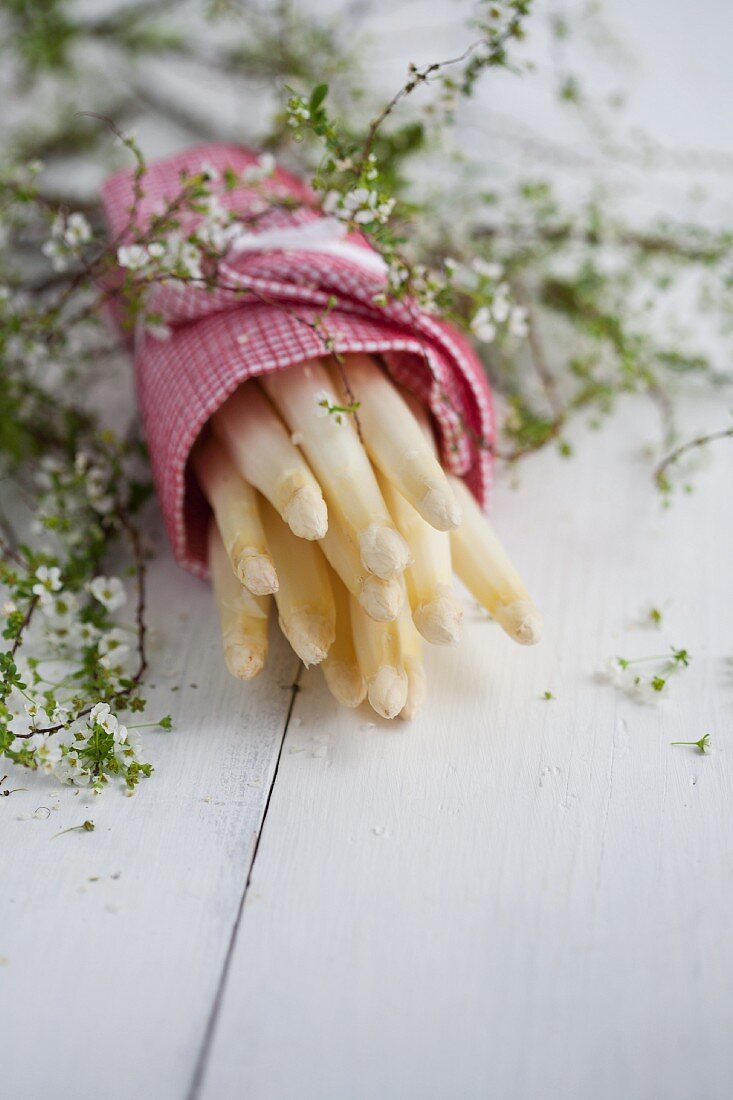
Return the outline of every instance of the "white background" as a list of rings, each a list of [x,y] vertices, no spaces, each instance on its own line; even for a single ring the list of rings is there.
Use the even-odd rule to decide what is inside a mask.
[[[157,774],[130,800],[111,790],[98,801],[35,776],[12,774],[10,785],[28,788],[0,801],[0,1092],[14,1100],[127,1100],[141,1096],[164,1100],[418,1100],[450,1098],[720,1100],[729,1095],[733,1070],[731,752],[733,706],[730,445],[722,442],[694,474],[695,492],[661,509],[643,449],[658,436],[654,409],[628,399],[600,435],[577,422],[571,461],[550,450],[523,463],[517,488],[500,478],[495,522],[546,615],[546,636],[538,649],[519,650],[467,603],[467,633],[459,649],[429,654],[430,703],[410,727],[335,708],[316,669],[302,675],[294,696],[295,660],[273,630],[271,663],[260,681],[241,686],[223,670],[209,589],[176,569],[162,541],[150,578],[154,649],[150,714],[173,712],[176,731],[147,739]],[[661,209],[724,220],[730,209],[732,9],[721,2],[615,2],[607,6],[608,22],[633,48],[637,63],[574,59],[601,86],[622,87],[630,100],[622,131],[640,147],[639,128],[665,148],[664,167],[611,166],[580,127],[549,103],[550,75],[542,68],[524,83],[501,76],[487,84],[464,126],[463,139],[506,174],[549,167],[569,195],[610,176],[640,219]],[[385,89],[396,85],[407,61],[442,56],[464,38],[449,4],[383,4],[369,31],[380,44]],[[671,644],[686,646],[695,657],[666,708],[641,707],[595,677],[610,656],[664,652]],[[729,397],[688,398],[681,418],[690,432],[725,426]],[[708,758],[669,743],[707,733],[715,750]],[[652,603],[664,608],[661,630],[643,624]],[[52,837],[91,816],[97,831]],[[689,192],[702,184],[712,198],[692,207]],[[692,152],[720,150],[716,169]],[[539,138],[556,151],[536,165]]]

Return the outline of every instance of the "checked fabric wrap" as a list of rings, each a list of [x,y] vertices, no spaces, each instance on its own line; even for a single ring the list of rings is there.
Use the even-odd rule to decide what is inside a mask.
[[[214,169],[212,187],[223,205],[242,219],[242,231],[218,266],[218,287],[214,290],[174,281],[154,286],[147,301],[147,311],[161,316],[170,333],[163,340],[140,325],[134,340],[136,388],[157,491],[174,554],[183,567],[205,578],[208,506],[187,465],[191,449],[210,417],[243,380],[318,357],[324,354],[321,318],[337,353],[380,353],[392,376],[431,409],[445,468],[464,478],[480,502],[486,505],[491,479],[490,445],[494,435],[490,392],[481,364],[463,335],[407,299],[377,306],[373,300],[386,284],[382,260],[359,233],[344,237],[340,224],[323,215],[307,185],[279,166],[264,182],[227,191],[220,179],[227,168],[240,177],[246,168],[257,164],[257,153],[242,147],[216,144],[196,147],[149,165],[144,178],[144,196],[136,207],[136,227],[143,228],[180,190],[180,173]],[[111,237],[118,245],[129,239],[133,191],[133,172],[124,170],[108,178],[101,190]],[[287,208],[263,202],[263,192],[292,200]],[[191,232],[196,215],[181,229]]]

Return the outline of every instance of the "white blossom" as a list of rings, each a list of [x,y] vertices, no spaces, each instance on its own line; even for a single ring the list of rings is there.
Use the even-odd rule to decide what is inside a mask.
[[[98,651],[101,657],[101,662],[105,668],[117,668],[129,652],[128,636],[123,629],[115,628],[106,634],[102,635],[98,643]]]
[[[154,339],[164,342],[169,340],[172,335],[172,330],[169,325],[161,321],[155,321],[146,319],[145,324],[145,332]]]
[[[150,258],[148,250],[145,246],[137,244],[119,246],[117,254],[117,259],[120,266],[131,271],[137,271],[145,267],[149,262]]]
[[[499,263],[486,261],[477,256],[472,262],[472,266],[474,271],[481,276],[493,281],[500,279],[503,273],[503,266]]]
[[[74,249],[88,242],[92,236],[92,232],[91,227],[86,217],[81,212],[74,212],[67,216],[63,235],[63,239],[70,248]]]
[[[508,287],[506,283],[501,283],[497,288],[495,297],[491,307],[491,311],[494,319],[497,323],[502,324],[508,319],[511,307],[508,298]]]
[[[527,310],[520,306],[514,306],[510,312],[508,329],[511,335],[517,338],[522,338],[526,337],[528,330]]]
[[[38,583],[34,584],[32,588],[33,594],[37,596],[42,604],[50,603],[51,599],[51,593],[61,590],[60,567],[42,565],[36,569],[35,576]]]
[[[387,221],[395,205],[395,199],[390,199],[380,202],[378,192],[367,188],[359,187],[345,194],[337,205],[326,212],[335,213],[341,212],[346,216],[346,220],[351,220],[359,224],[366,224],[373,221],[377,221],[383,223]]]
[[[271,177],[275,171],[276,163],[275,158],[269,153],[264,153],[258,158],[257,163],[247,166],[242,173],[242,180],[244,184],[256,184],[267,178]]]
[[[331,189],[325,194],[322,203],[322,211],[330,216],[336,213],[338,209],[341,196],[339,191]]]
[[[138,756],[141,752],[143,746],[142,737],[138,729],[128,729],[125,743],[127,748],[131,751],[134,756]]]
[[[205,174],[209,181],[217,181],[220,177],[220,172],[210,161],[203,161],[200,165],[201,172]]]
[[[49,773],[57,767],[61,761],[62,757],[62,748],[56,735],[48,735],[38,747],[35,752],[42,768]]]
[[[77,614],[79,607],[78,597],[73,593],[65,592],[60,596],[48,595],[42,606],[42,610],[45,617],[50,620],[52,624],[58,624],[70,621]]]
[[[96,576],[89,584],[89,590],[93,597],[99,601],[109,611],[116,610],[126,602],[126,594],[121,581],[115,577]]]
[[[93,707],[89,715],[89,727],[99,726],[106,732],[111,734],[115,742],[120,744],[126,741],[128,734],[127,728],[123,725],[119,723],[118,718],[112,713],[108,703],[100,702]]]
[[[485,343],[490,343],[496,338],[496,327],[491,319],[491,313],[488,307],[482,306],[475,313],[471,321],[471,330],[479,340]]]
[[[54,270],[58,272],[62,272],[66,270],[68,266],[68,261],[67,252],[62,242],[56,239],[52,239],[45,242],[42,246],[41,251],[51,262]]]

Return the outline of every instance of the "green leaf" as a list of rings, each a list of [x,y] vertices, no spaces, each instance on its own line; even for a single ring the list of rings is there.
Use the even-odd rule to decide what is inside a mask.
[[[329,91],[329,86],[326,84],[319,84],[314,89],[311,94],[309,102],[309,108],[311,114],[315,113],[324,101]]]

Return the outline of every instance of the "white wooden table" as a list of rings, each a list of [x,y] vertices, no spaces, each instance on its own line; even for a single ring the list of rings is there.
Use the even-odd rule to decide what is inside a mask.
[[[733,709],[732,449],[724,442],[695,477],[695,492],[662,510],[641,451],[658,431],[654,410],[628,401],[600,436],[579,423],[572,434],[573,460],[549,451],[523,464],[519,489],[499,483],[495,521],[546,614],[546,638],[536,650],[520,650],[470,607],[464,641],[457,650],[430,654],[432,693],[426,712],[408,727],[335,708],[317,670],[296,677],[296,661],[275,636],[270,667],[259,681],[241,686],[223,671],[208,588],[178,571],[163,544],[151,577],[153,715],[172,710],[176,730],[147,738],[157,775],[130,800],[111,790],[99,799],[15,772],[11,784],[28,788],[0,801],[0,1095],[13,1100],[133,1100],[447,1100],[555,1100],[724,1100],[733,1082],[733,829],[731,825]],[[662,652],[671,644],[687,646],[694,658],[666,709],[639,706],[594,676],[610,656]],[[690,402],[685,414],[689,430],[719,426],[726,405]],[[695,739],[709,731],[715,752],[705,757],[669,742]],[[665,610],[661,630],[640,623],[652,603]],[[53,835],[92,816],[96,831]]]

